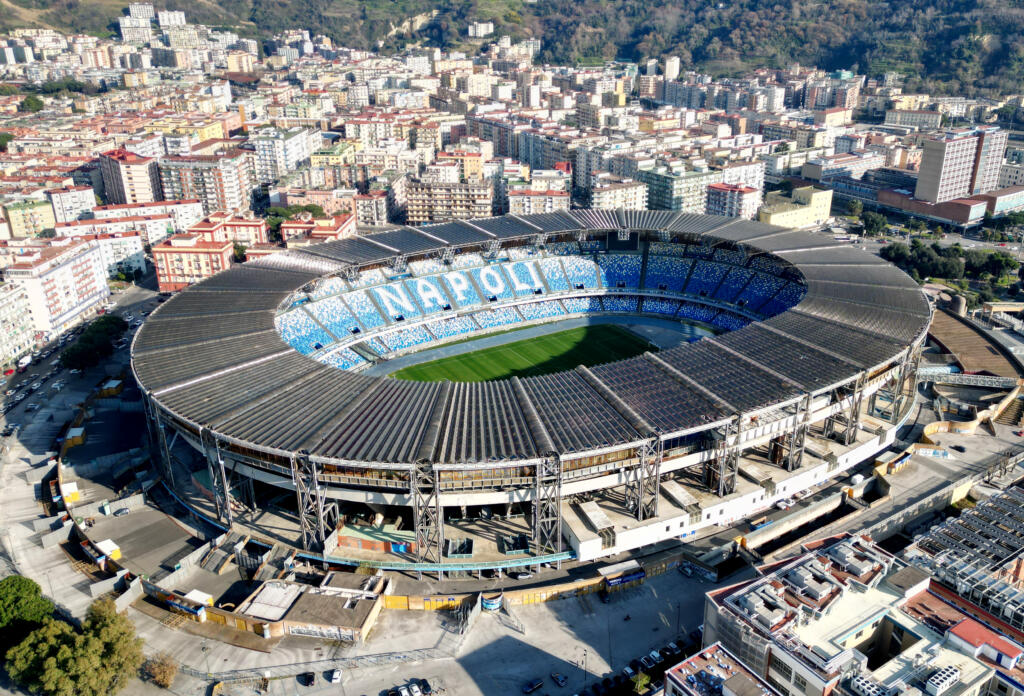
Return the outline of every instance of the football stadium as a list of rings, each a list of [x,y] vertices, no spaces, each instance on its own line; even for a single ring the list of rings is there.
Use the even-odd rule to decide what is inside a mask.
[[[932,312],[916,282],[880,258],[820,235],[736,219],[671,212],[582,210],[398,228],[262,257],[195,284],[162,305],[137,333],[131,352],[162,477],[178,499],[194,513],[268,544],[298,549],[309,558],[381,568],[455,572],[599,558],[730,523],[841,474],[890,445],[911,410],[916,368]]]

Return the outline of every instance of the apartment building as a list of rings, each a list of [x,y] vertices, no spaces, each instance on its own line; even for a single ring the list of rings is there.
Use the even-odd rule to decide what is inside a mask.
[[[200,202],[205,215],[218,211],[242,211],[251,209],[251,197],[254,186],[248,159],[245,153],[237,148],[208,155],[190,155],[168,156],[162,159],[159,166],[160,178],[168,199],[179,200],[195,199]]]
[[[56,223],[68,222],[82,217],[96,206],[96,197],[92,186],[71,186],[62,188],[46,190],[46,195],[52,207],[54,219]]]
[[[760,191],[752,187],[733,184],[715,183],[707,186],[707,214],[752,219],[756,216],[760,203]]]
[[[933,618],[921,605],[943,604],[931,591],[929,576],[916,568],[903,565],[867,538],[842,535],[804,545],[805,553],[776,565],[762,577],[708,593],[705,607],[704,643],[719,642],[782,696],[882,696],[899,687],[934,696],[981,696],[994,675],[993,667],[955,645],[947,636],[955,626]]]
[[[513,190],[508,192],[508,212],[512,214],[523,215],[569,210],[570,206],[570,194],[564,191],[546,190],[542,191],[530,190]]]
[[[451,184],[431,183],[418,180],[411,180],[407,190],[407,222],[412,225],[441,222],[453,219],[470,219],[491,216],[493,193],[490,182],[463,182]]]
[[[228,268],[233,260],[233,241],[207,241],[202,234],[189,232],[175,235],[154,247],[152,253],[157,272],[158,286],[161,292],[174,292]]]
[[[101,220],[113,220],[131,218],[142,216],[155,216],[168,215],[171,219],[172,231],[183,231],[200,221],[204,215],[203,207],[198,199],[188,199],[186,200],[167,200],[158,202],[135,204],[124,204],[99,206],[92,208],[92,217]]]
[[[154,158],[142,157],[124,149],[114,149],[100,154],[100,169],[106,198],[109,203],[117,204],[132,203],[142,203],[162,200],[163,196],[157,162]]]
[[[188,234],[200,234],[204,241],[217,242],[227,241],[248,246],[268,243],[268,228],[265,220],[256,217],[251,213],[239,215],[219,210],[187,229]]]
[[[319,149],[322,144],[322,138],[319,131],[298,127],[288,129],[272,128],[260,128],[248,140],[255,150],[255,165],[256,183],[272,183],[310,161],[311,154]]]
[[[355,195],[353,199],[358,225],[377,227],[388,225],[388,194],[383,189]]]
[[[718,170],[690,170],[674,169],[662,165],[649,169],[638,170],[636,178],[648,187],[648,208],[654,210],[673,210],[690,213],[705,214],[707,205],[707,186],[722,181],[722,172]]]
[[[99,245],[94,241],[83,239],[66,239],[48,246],[34,248],[19,256],[5,271],[6,280],[23,288],[27,297],[33,329],[42,338],[55,335],[95,314],[110,294],[106,281],[107,275]]]
[[[32,321],[28,296],[24,287],[19,283],[8,282],[0,284],[0,365],[7,367],[13,364],[22,356],[31,351],[35,344],[35,332]]]
[[[831,178],[844,177],[859,179],[868,171],[885,167],[885,155],[876,152],[865,150],[857,150],[852,152],[820,157],[808,161],[801,167],[801,176],[812,181],[826,181]]]
[[[8,224],[9,236],[16,239],[35,236],[44,230],[54,228],[56,224],[52,205],[46,200],[26,200],[17,202],[7,203],[2,206],[3,212]]]
[[[625,210],[646,210],[648,205],[648,186],[644,183],[633,179],[616,177],[612,175],[595,177],[594,184],[590,191],[590,208],[596,209]]]
[[[926,110],[886,110],[884,125],[912,128],[919,130],[936,130],[942,127],[942,113],[938,111]]]
[[[973,129],[963,129],[952,131],[924,140],[922,144],[922,155],[918,179],[914,194],[915,198],[932,203],[937,203],[989,192],[999,185],[1000,170],[1008,136],[1007,132],[995,127],[980,127]]]

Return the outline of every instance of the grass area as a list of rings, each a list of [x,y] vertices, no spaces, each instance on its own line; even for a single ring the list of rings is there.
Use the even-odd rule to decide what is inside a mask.
[[[582,327],[410,366],[393,373],[394,378],[416,381],[433,381],[478,382],[515,376],[522,377],[539,375],[571,369],[579,365],[594,365],[631,357],[656,348],[645,339],[619,326],[602,324]]]

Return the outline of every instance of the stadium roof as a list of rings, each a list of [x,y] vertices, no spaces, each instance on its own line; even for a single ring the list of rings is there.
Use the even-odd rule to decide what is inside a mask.
[[[133,344],[133,365],[141,386],[175,416],[242,443],[283,453],[300,451],[343,462],[409,464],[423,459],[448,464],[517,462],[557,452],[565,456],[638,442],[656,434],[666,438],[707,427],[733,415],[771,407],[856,378],[859,373],[897,358],[927,329],[931,309],[914,281],[879,258],[820,236],[737,219],[659,211],[580,211],[454,222],[337,241],[278,254],[228,270],[187,289],[163,305],[145,323]],[[340,370],[299,354],[282,339],[274,326],[275,311],[298,289],[345,266],[385,263],[394,257],[546,233],[623,229],[667,231],[690,242],[703,236],[709,246],[726,242],[741,244],[750,252],[768,251],[795,265],[810,289],[798,306],[777,316],[716,337],[616,363],[543,376],[475,384],[423,383],[368,376]]]

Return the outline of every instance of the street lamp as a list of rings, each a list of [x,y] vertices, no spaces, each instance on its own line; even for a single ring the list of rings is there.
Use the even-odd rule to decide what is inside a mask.
[[[584,647],[582,661],[579,663],[582,667],[582,675],[581,690],[585,689],[588,675],[587,666],[587,660],[588,652],[586,647]]]

